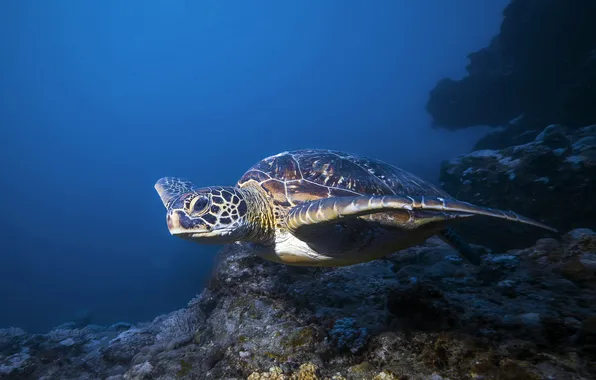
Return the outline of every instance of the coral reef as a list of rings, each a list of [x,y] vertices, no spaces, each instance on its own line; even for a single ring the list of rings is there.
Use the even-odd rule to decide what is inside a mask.
[[[542,123],[555,122],[574,127],[596,123],[596,59],[596,3],[592,0],[512,0],[505,10],[500,32],[487,47],[469,55],[469,63],[466,76],[460,80],[442,79],[431,92],[426,108],[431,115],[435,125],[452,130],[478,125],[503,126],[523,113],[528,119]]]
[[[443,188],[456,198],[481,205],[514,210],[519,213],[545,222],[563,231],[581,227],[596,228],[596,133],[596,125],[573,129],[555,124],[538,129],[533,139],[526,143],[497,150],[478,150],[443,163],[440,176]],[[544,231],[517,224],[479,218],[475,218],[473,225],[464,222],[457,228],[468,240],[500,251],[532,244],[536,239],[545,236]]]
[[[331,340],[340,350],[347,349],[353,353],[356,353],[362,349],[367,342],[368,334],[368,330],[365,328],[355,328],[355,322],[356,322],[354,318],[341,318],[343,319],[336,320],[333,327],[329,333]]]
[[[29,334],[19,329],[0,329],[0,378],[9,379],[411,379],[592,379],[596,374],[596,233],[587,229],[575,229],[559,239],[541,239],[531,247],[499,254],[485,253],[482,267],[475,267],[457,259],[454,251],[437,239],[373,262],[341,268],[309,268],[291,267],[264,261],[237,244],[224,248],[211,281],[204,291],[185,308],[144,323],[78,327],[73,323],[60,326],[46,334]]]

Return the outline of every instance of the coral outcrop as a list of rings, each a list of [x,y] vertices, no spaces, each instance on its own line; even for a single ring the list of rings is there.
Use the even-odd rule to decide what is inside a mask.
[[[596,374],[596,233],[589,229],[575,229],[559,239],[541,239],[531,247],[499,254],[485,254],[483,266],[473,267],[462,261],[453,250],[437,239],[377,261],[341,268],[298,268],[264,261],[237,244],[222,250],[212,281],[187,307],[149,322],[132,325],[122,323],[108,327],[63,325],[45,334],[29,334],[17,328],[0,330],[0,379],[11,379],[412,379],[593,379]]]
[[[563,231],[581,227],[596,228],[596,125],[573,129],[555,124],[538,130],[535,138],[526,143],[496,150],[488,149],[478,150],[444,162],[441,169],[440,179],[445,190],[456,198],[485,206],[513,210],[529,217],[542,221]],[[468,240],[494,249],[501,250],[530,245],[537,239],[546,235],[542,230],[517,224],[478,218],[471,225],[464,222],[457,228]]]

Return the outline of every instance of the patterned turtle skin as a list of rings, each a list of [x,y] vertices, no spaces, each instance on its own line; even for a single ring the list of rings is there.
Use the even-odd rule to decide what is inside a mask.
[[[456,200],[437,187],[403,170],[382,161],[338,151],[309,149],[281,153],[264,159],[252,166],[240,179],[235,186],[199,188],[189,181],[170,177],[161,178],[155,186],[167,210],[168,229],[173,235],[203,243],[222,243],[239,242],[247,245],[257,254],[271,261],[292,265],[313,266],[345,266],[373,260],[420,243],[435,234],[450,244],[466,259],[474,264],[480,264],[480,257],[449,226],[456,220],[477,215],[484,215],[528,224],[553,231],[550,227],[512,212],[481,207]]]

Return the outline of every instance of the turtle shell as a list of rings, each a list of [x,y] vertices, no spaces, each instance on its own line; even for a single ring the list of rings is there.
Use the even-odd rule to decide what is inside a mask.
[[[277,206],[293,207],[303,202],[322,198],[361,195],[395,195],[451,197],[439,188],[403,170],[382,161],[338,151],[310,149],[285,152],[263,159],[248,170],[238,182],[238,186],[257,185],[263,188]]]

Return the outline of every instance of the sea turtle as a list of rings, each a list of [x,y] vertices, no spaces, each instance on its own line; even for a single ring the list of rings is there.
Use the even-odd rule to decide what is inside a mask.
[[[280,153],[266,158],[255,164],[243,175],[235,186],[199,187],[187,180],[170,177],[160,178],[154,186],[167,210],[167,224],[170,234],[202,243],[221,244],[235,242],[248,244],[255,253],[271,261],[292,265],[313,266],[344,266],[373,260],[420,243],[436,234],[455,248],[465,258],[473,264],[480,264],[480,257],[448,226],[456,220],[477,215],[484,215],[532,225],[553,231],[551,227],[512,212],[481,207],[455,199],[439,188],[401,169],[379,160],[333,150],[306,149]]]

